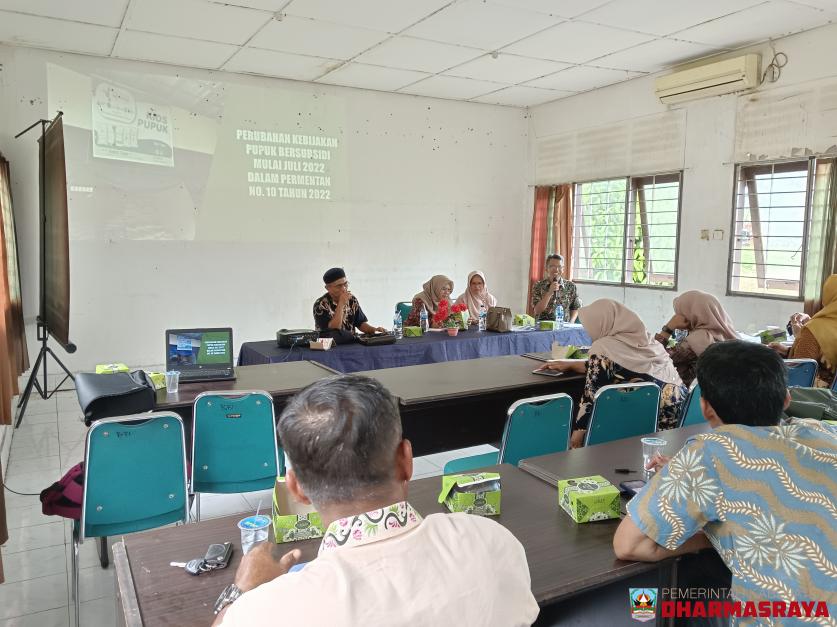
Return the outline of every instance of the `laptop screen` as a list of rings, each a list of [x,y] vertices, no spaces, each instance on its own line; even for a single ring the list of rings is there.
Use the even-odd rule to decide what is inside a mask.
[[[215,369],[233,367],[232,350],[232,330],[228,328],[215,328],[213,329],[179,329],[166,331],[167,341],[166,361],[168,370],[199,370],[205,368]]]

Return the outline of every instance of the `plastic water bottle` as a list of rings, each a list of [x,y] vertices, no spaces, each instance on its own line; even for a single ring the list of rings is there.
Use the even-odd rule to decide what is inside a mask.
[[[403,323],[401,315],[400,310],[396,310],[396,312],[393,321],[393,333],[396,339],[403,339]]]
[[[428,318],[428,313],[424,304],[422,307],[420,314],[420,326],[422,333],[427,332],[429,327]]]
[[[561,330],[564,326],[564,310],[562,304],[557,304],[555,310],[555,316],[556,330]]]
[[[487,324],[487,310],[484,304],[481,304],[479,309],[478,322],[478,330],[481,332],[486,330]]]

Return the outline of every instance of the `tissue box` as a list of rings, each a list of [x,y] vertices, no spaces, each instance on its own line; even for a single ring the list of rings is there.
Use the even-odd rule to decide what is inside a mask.
[[[160,372],[156,372],[144,371],[148,377],[152,381],[155,390],[165,389],[165,374]]]
[[[555,330],[556,324],[555,326],[555,321],[551,320],[538,320],[538,326],[539,330]]]
[[[559,505],[578,523],[619,518],[620,514],[620,491],[601,475],[592,476],[558,481],[558,495]]]
[[[422,331],[420,327],[416,326],[403,326],[403,333],[404,337],[418,337],[422,336]]]
[[[316,512],[312,506],[296,502],[290,495],[286,487],[284,477],[277,477],[273,497],[273,526],[275,542],[280,543],[319,538],[323,537],[324,531],[320,515]]]
[[[309,341],[309,349],[314,350],[328,350],[332,347],[334,340],[333,338],[321,338],[315,341]]]
[[[535,326],[535,319],[531,316],[524,314],[515,314],[513,322],[513,326]]]
[[[452,512],[461,512],[487,516],[500,514],[501,494],[501,481],[499,473],[466,473],[466,474],[442,476],[442,490],[438,499],[438,503],[443,503]]]
[[[568,354],[568,358],[573,359],[587,359],[589,356],[590,347],[580,347],[570,346],[571,351]]]
[[[774,342],[778,342],[787,341],[788,337],[786,329],[783,329],[779,327],[767,327],[767,328],[757,333],[761,340],[762,344],[768,344]]]
[[[126,373],[130,371],[129,367],[122,363],[113,363],[111,364],[104,364],[96,365],[96,374],[109,374],[120,373],[125,372]]]

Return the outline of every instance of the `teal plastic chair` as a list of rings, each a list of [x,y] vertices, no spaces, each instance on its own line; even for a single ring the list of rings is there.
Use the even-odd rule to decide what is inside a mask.
[[[284,475],[284,456],[277,442],[276,426],[272,397],[266,391],[243,391],[232,394],[220,392],[206,392],[198,395],[194,401],[192,455],[192,468],[190,491],[195,497],[195,520],[200,521],[200,493],[243,493],[273,488],[277,477]]]
[[[657,432],[657,427],[660,399],[660,388],[653,383],[647,382],[606,385],[599,389],[594,396],[594,405],[588,429],[585,436],[585,446]]]
[[[830,391],[837,393],[837,376],[835,376],[830,389],[832,390]]]
[[[402,322],[405,322],[407,318],[412,310],[412,302],[400,302],[396,304],[396,311],[400,311]]]
[[[517,465],[521,459],[568,450],[571,430],[573,405],[571,397],[563,393],[559,393],[518,400],[509,407],[500,449],[497,453],[490,453],[451,460],[444,467],[443,474],[453,474],[502,463]]]
[[[788,371],[788,387],[814,387],[816,378],[818,371],[818,362],[813,359],[786,359],[784,361]]]
[[[688,396],[681,406],[680,415],[679,427],[689,426],[697,424],[702,424],[704,420],[703,414],[700,406],[701,390],[700,386],[695,378]]]
[[[120,535],[188,521],[188,506],[184,426],[181,418],[173,413],[151,413],[104,419],[94,422],[87,433],[85,445],[85,477],[80,521],[75,521],[73,531],[72,588],[76,625],[79,625],[79,547],[85,539]]]

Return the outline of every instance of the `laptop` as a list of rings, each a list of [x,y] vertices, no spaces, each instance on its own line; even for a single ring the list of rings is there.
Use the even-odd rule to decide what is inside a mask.
[[[233,364],[233,340],[231,328],[195,328],[193,329],[170,329],[165,332],[166,350],[166,370],[176,370],[180,372],[180,382],[185,383],[236,379]]]

